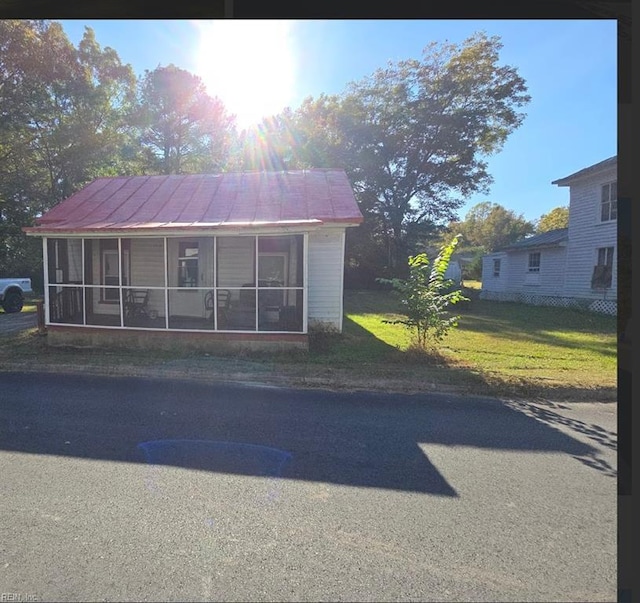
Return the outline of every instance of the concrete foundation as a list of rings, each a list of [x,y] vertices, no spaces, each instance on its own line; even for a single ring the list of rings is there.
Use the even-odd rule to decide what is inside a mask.
[[[241,350],[254,351],[275,351],[308,350],[308,335],[295,333],[280,334],[270,333],[226,333],[163,331],[153,331],[130,329],[111,329],[47,325],[47,343],[52,346],[64,346],[124,348],[155,349],[188,351],[192,350],[214,352],[237,351]]]

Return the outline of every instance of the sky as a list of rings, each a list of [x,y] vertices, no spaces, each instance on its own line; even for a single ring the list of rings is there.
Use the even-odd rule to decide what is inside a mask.
[[[526,82],[532,101],[523,109],[527,116],[498,153],[488,158],[489,171],[494,181],[488,194],[473,195],[458,212],[461,220],[475,204],[486,201],[497,203],[532,222],[557,206],[568,206],[568,188],[552,186],[551,182],[617,154],[617,25],[615,20],[332,20],[80,20],[59,20],[69,38],[77,47],[86,26],[93,28],[99,45],[114,48],[124,63],[130,63],[136,75],[171,63],[201,77],[211,95],[220,97],[241,128],[280,112],[285,107],[297,108],[305,97],[342,93],[349,82],[360,80],[390,62],[421,57],[424,47],[433,42],[461,43],[479,30],[501,39],[500,63],[515,67]]]

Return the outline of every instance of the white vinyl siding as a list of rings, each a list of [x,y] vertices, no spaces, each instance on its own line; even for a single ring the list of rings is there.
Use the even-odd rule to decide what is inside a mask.
[[[239,288],[247,284],[255,285],[255,249],[256,241],[254,235],[245,237],[217,237],[217,282],[219,287]],[[236,300],[239,296],[239,292],[235,288],[232,292],[232,299]]]
[[[601,203],[602,185],[616,180],[616,167],[605,172],[571,184],[570,189],[569,238],[567,249],[565,295],[569,297],[599,299],[603,298],[603,292],[591,288],[591,280],[595,263],[594,259],[595,249],[605,247],[617,247],[617,220],[601,222]],[[617,268],[614,260],[611,288],[606,291],[607,298],[615,299],[617,292]]]
[[[313,232],[309,234],[308,265],[308,314],[309,324],[320,323],[327,323],[342,332],[342,295],[343,273],[343,247],[344,241],[343,230],[332,230]]]
[[[617,165],[610,166],[569,180],[563,179],[561,186],[569,185],[569,219],[567,240],[565,246],[553,247],[535,247],[508,251],[501,261],[500,277],[493,277],[493,261],[499,254],[488,254],[483,257],[483,279],[482,290],[487,293],[487,299],[506,299],[563,298],[567,300],[575,300],[615,302],[617,294],[617,232],[616,189]],[[613,248],[613,262],[610,289],[592,288],[592,279],[598,260],[598,249]],[[529,254],[540,251],[539,272],[530,272]],[[603,221],[603,199],[607,205],[606,216],[611,219]]]
[[[539,295],[563,296],[564,268],[566,253],[565,248],[550,247],[537,250],[525,250],[509,253],[509,258],[505,276],[507,284],[504,290],[511,292],[527,292]],[[529,272],[529,261],[531,253],[540,253],[539,272]]]
[[[508,264],[507,255],[503,252],[496,252],[483,257],[482,272],[482,290],[490,292],[501,292],[505,291],[506,287],[508,271]],[[494,272],[495,262],[500,262],[500,268],[499,275],[495,276]]]
[[[135,288],[160,287],[164,289],[165,283],[164,239],[160,238],[143,238],[139,239],[130,239],[131,277],[131,286]],[[160,317],[165,315],[165,299],[164,290],[149,290],[148,309],[157,312]]]

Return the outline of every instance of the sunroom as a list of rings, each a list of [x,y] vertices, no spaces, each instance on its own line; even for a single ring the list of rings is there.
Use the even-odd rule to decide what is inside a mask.
[[[24,229],[29,234],[43,238],[45,297],[45,322],[49,333],[109,332],[112,341],[117,332],[152,332],[177,333],[211,335],[210,340],[267,341],[300,341],[314,322],[326,322],[341,331],[345,229],[363,221],[346,176],[341,170],[306,170],[293,172],[252,172],[236,174],[104,178],[95,181],[42,216],[35,227]]]

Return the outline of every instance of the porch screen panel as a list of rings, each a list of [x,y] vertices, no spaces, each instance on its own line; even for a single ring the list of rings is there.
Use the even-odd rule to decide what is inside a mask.
[[[218,308],[218,330],[233,330],[256,331],[256,289],[255,280],[256,240],[254,236],[238,236],[236,237],[217,237],[217,287],[222,296],[227,296],[228,300],[224,309]]]
[[[86,238],[84,245],[85,252],[84,261],[84,272],[86,321],[86,325],[113,326],[121,326],[120,319],[120,281],[121,269],[119,256],[118,238]],[[122,281],[126,283],[126,273]]]
[[[49,317],[50,322],[61,324],[82,324],[83,316],[82,307],[83,295],[82,284],[82,239],[51,238],[47,240]]]
[[[258,331],[269,331],[302,332],[303,328],[303,290],[288,289],[283,291],[265,289],[261,288],[258,292],[259,308],[258,314],[259,318]],[[274,303],[275,294],[278,294],[277,302]]]
[[[49,285],[49,320],[51,323],[64,324],[83,324],[83,291],[82,287]]]
[[[164,242],[163,238],[130,238],[121,240],[123,252],[122,259],[123,264],[122,269],[123,275],[130,275],[125,281],[128,286],[123,290],[125,326],[155,328],[164,328],[165,322],[165,271]]]
[[[303,328],[303,285],[304,264],[303,249],[304,239],[302,235],[287,235],[283,236],[259,236],[258,244],[258,331],[276,331],[301,332]]]
[[[214,321],[213,312],[205,306],[205,290],[181,288],[183,289],[169,289],[168,294],[169,318],[169,329],[188,330],[214,330]]]
[[[167,240],[168,266],[168,283],[170,288],[209,289],[214,286],[213,263],[213,249],[214,241],[213,237],[196,237],[192,238],[171,238]]]
[[[47,240],[48,254],[48,262],[49,284],[82,284],[82,239],[50,238]]]
[[[114,294],[112,288],[94,286],[85,287],[86,309],[86,324],[100,326],[121,326],[120,310],[119,291],[117,300],[108,299]]]
[[[255,237],[251,236],[217,237],[217,283],[219,287],[232,287],[255,286]],[[237,299],[237,294],[233,297]]]
[[[169,329],[204,330],[214,330],[214,320],[212,312],[206,306],[207,293],[213,289],[214,281],[213,267],[214,263],[213,253],[214,243],[213,237],[186,237],[182,238],[168,238],[167,243],[167,252],[169,325]]]

